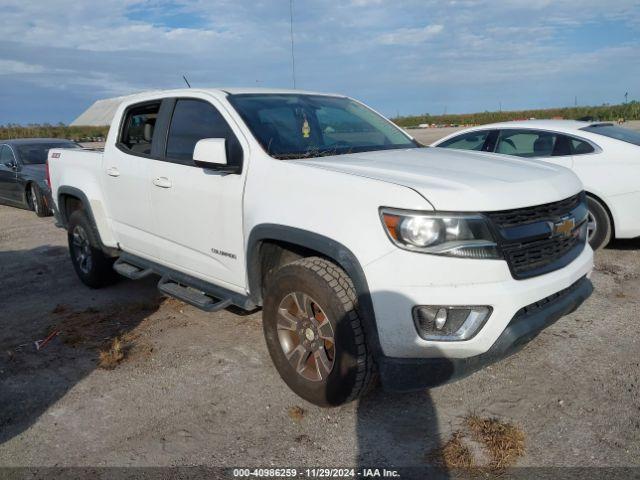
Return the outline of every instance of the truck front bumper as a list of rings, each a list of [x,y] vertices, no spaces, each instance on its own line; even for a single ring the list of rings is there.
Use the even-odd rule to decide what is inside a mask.
[[[513,319],[522,308],[563,291],[591,272],[593,268],[593,251],[587,244],[578,257],[568,265],[552,272],[523,280],[514,280],[504,260],[460,259],[421,254],[398,250],[364,266],[373,305],[380,349],[379,354],[394,358],[435,358],[460,359],[479,356],[489,351]],[[412,312],[414,307],[422,305],[451,306],[487,306],[492,308],[492,313],[482,328],[468,340],[458,341],[427,340],[418,335]]]
[[[382,356],[377,359],[381,381],[385,389],[396,391],[409,391],[432,387],[465,377],[486,366],[519,351],[523,346],[534,338],[545,328],[552,324],[560,318],[573,312],[591,295],[593,288],[589,279],[585,276],[567,288],[519,310],[489,350],[481,354],[465,358],[398,358]]]

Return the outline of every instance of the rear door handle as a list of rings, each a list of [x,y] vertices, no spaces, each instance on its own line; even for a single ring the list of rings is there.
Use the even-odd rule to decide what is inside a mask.
[[[158,187],[163,188],[171,188],[172,184],[170,180],[166,177],[158,177],[153,180],[153,184]]]
[[[107,169],[106,172],[109,176],[116,177],[120,176],[120,173],[117,167],[111,167]]]

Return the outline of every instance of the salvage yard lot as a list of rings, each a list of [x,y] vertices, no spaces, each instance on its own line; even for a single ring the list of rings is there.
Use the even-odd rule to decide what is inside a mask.
[[[640,343],[637,332],[640,309],[640,241],[619,241],[596,255],[595,293],[581,309],[549,328],[517,355],[459,382],[428,391],[398,395],[378,391],[359,402],[335,409],[318,409],[295,396],[279,378],[269,358],[262,335],[260,311],[249,314],[228,310],[210,315],[157,293],[155,277],[136,282],[122,279],[116,286],[96,291],[84,287],[76,277],[68,257],[65,232],[55,227],[51,218],[39,219],[31,212],[0,206],[0,466],[120,466],[183,465],[240,466],[404,466],[428,464],[457,431],[468,432],[470,414],[482,419],[496,418],[516,427],[524,437],[524,453],[514,461],[520,466],[640,466]],[[121,353],[100,367],[100,350],[107,349],[117,337],[122,345]],[[55,330],[60,333],[38,352],[33,343]]]

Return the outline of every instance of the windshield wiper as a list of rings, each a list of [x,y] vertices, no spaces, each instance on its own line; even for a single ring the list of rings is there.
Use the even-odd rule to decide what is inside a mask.
[[[306,152],[302,152],[286,153],[279,154],[271,153],[275,158],[282,159],[301,159],[330,156],[346,154],[353,153],[353,147],[350,147],[346,149],[336,149],[338,148],[323,150],[310,150]]]

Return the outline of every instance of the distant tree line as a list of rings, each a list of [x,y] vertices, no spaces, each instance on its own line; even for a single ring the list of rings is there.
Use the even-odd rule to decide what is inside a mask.
[[[46,124],[34,124],[22,125],[14,124],[0,125],[0,139],[31,138],[60,138],[83,142],[95,141],[107,137],[109,126],[71,126],[61,123],[54,125]]]
[[[628,103],[616,105],[589,106],[513,111],[483,112],[464,114],[431,115],[427,114],[411,116],[398,117],[392,120],[397,124],[404,127],[413,127],[423,124],[450,125],[475,125],[514,120],[534,118],[542,119],[555,118],[574,119],[587,118],[604,121],[616,121],[621,118],[625,120],[640,120],[640,102],[633,101]]]

